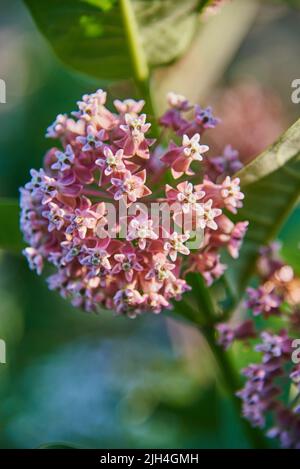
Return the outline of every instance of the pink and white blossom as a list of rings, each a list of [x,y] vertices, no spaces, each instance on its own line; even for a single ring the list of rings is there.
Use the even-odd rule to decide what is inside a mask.
[[[237,178],[222,178],[220,183],[210,180],[202,163],[203,157],[209,146],[202,144],[204,132],[217,123],[210,108],[204,109],[193,105],[183,96],[171,92],[168,97],[169,108],[159,122],[162,127],[172,130],[175,141],[165,145],[162,139],[152,139],[154,131],[142,110],[145,102],[131,99],[114,100],[114,110],[109,110],[106,104],[107,94],[102,89],[82,97],[72,118],[62,113],[48,129],[46,136],[60,140],[58,146],[52,146],[45,155],[43,169],[30,171],[31,179],[21,190],[21,227],[28,247],[24,251],[30,267],[41,274],[44,265],[49,264],[56,270],[48,279],[49,288],[57,291],[75,307],[96,312],[104,308],[132,317],[149,312],[157,313],[172,308],[173,301],[179,301],[190,288],[186,279],[187,272],[199,272],[208,285],[221,276],[226,267],[220,260],[220,248],[226,248],[233,257],[237,257],[246,228],[246,222],[234,223],[222,210],[227,209],[235,213],[243,202]],[[197,222],[196,227],[204,232],[200,244],[191,254],[189,246],[191,229],[181,222],[185,217]],[[152,203],[163,203],[162,209],[154,220],[150,215]],[[163,216],[170,212],[170,226],[164,226]],[[109,208],[114,208],[117,219],[111,221]],[[195,175],[191,168],[193,163],[199,172]],[[176,179],[183,176],[183,180],[176,184]],[[139,213],[129,210],[139,208]]]

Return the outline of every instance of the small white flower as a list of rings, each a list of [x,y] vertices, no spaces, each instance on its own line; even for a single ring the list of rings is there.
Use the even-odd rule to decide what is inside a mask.
[[[184,255],[186,255],[190,254],[190,253],[189,249],[183,244],[189,239],[190,235],[189,233],[182,235],[181,235],[176,232],[173,232],[168,241],[166,241],[164,245],[164,249],[169,255],[172,261],[175,262],[177,258],[177,254],[180,253]]]
[[[138,138],[144,135],[149,129],[151,125],[150,123],[146,123],[146,114],[140,114],[142,115],[135,117],[137,116],[131,115],[133,114],[126,113],[125,115],[125,119],[126,125],[121,125],[120,127],[123,131],[128,132],[129,130],[133,138]]]
[[[101,158],[100,158],[95,161],[96,165],[100,166],[101,167],[105,166],[104,174],[107,176],[111,175],[114,172],[124,172],[126,169],[125,165],[123,161],[123,151],[124,150],[120,149],[114,154],[112,151],[109,147],[105,147],[103,152],[104,152],[105,159]]]
[[[218,226],[214,219],[220,215],[221,215],[222,211],[221,209],[217,208],[212,208],[213,203],[212,199],[209,199],[208,201],[203,204],[198,204],[197,208],[197,212],[199,219],[199,225],[201,229],[205,229],[207,227],[213,230],[217,230]]]
[[[202,191],[195,191],[192,183],[185,183],[183,187],[183,183],[180,188],[180,191],[177,196],[178,201],[183,204],[182,207],[183,213],[187,214],[187,213],[191,212],[189,211],[194,208],[197,209],[198,204],[198,200],[204,197],[206,192]]]
[[[200,135],[201,134],[195,133],[191,139],[186,135],[183,135],[182,143],[183,147],[184,147],[183,152],[186,157],[191,158],[194,160],[200,161],[204,160],[202,154],[208,151],[209,147],[206,145],[200,145]]]
[[[140,249],[145,249],[146,245],[146,240],[149,239],[154,240],[158,239],[158,235],[154,232],[153,227],[153,220],[150,220],[142,218],[136,218],[130,221],[127,238],[128,241],[134,240],[138,240],[138,244]]]

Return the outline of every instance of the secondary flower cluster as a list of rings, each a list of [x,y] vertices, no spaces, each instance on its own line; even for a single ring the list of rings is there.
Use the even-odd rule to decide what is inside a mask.
[[[254,426],[265,427],[268,414],[272,414],[274,426],[267,431],[268,437],[277,437],[283,447],[300,449],[300,341],[293,343],[293,334],[300,332],[300,279],[294,274],[293,269],[282,261],[278,254],[279,245],[275,243],[270,246],[262,249],[258,264],[258,272],[261,283],[257,289],[249,288],[245,307],[252,311],[253,316],[261,316],[263,323],[263,330],[259,332],[250,318],[234,327],[224,324],[218,325],[219,337],[219,342],[227,349],[234,340],[248,340],[260,336],[261,342],[255,344],[255,350],[261,353],[261,361],[255,364],[251,364],[242,371],[247,380],[244,387],[237,394],[243,401],[243,414]],[[268,325],[269,317],[275,315],[280,320],[280,324],[286,326],[278,331]],[[289,392],[289,396],[286,402],[283,398],[286,388]]]
[[[182,117],[181,112],[193,108],[184,97],[170,93],[168,97],[170,108],[160,120],[161,125],[172,129],[175,139],[165,146],[149,137],[151,125],[142,111],[145,102],[128,99],[124,101],[114,100],[114,113],[106,107],[106,92],[99,90],[90,95],[84,95],[72,117],[59,114],[47,132],[47,137],[60,141],[60,146],[51,148],[45,156],[43,169],[31,170],[31,180],[21,190],[21,227],[29,247],[24,251],[31,267],[40,274],[46,260],[57,270],[48,278],[49,288],[58,290],[62,296],[71,300],[72,304],[88,311],[97,311],[102,307],[133,317],[148,310],[158,314],[162,309],[171,307],[171,300],[178,300],[190,288],[185,279],[185,273],[192,271],[202,273],[208,284],[221,275],[226,267],[220,261],[220,248],[225,247],[236,259],[248,222],[233,223],[223,211],[234,213],[242,206],[243,195],[240,190],[239,179],[224,175],[217,182],[204,175],[200,163],[209,147],[201,143],[205,129],[214,127],[217,122],[209,108],[205,110],[196,105],[194,116],[189,120]],[[164,204],[157,218],[150,217],[147,208],[154,203]],[[189,243],[198,229],[202,233],[201,240],[193,251]],[[165,227],[162,218],[168,208],[172,222]],[[111,207],[117,216],[115,223],[111,223]],[[181,220],[190,220],[188,225]]]

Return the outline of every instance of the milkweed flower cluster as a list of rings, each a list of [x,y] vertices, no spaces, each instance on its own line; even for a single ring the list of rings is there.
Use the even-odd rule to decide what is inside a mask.
[[[283,447],[300,449],[300,341],[293,342],[300,330],[300,280],[295,274],[292,268],[282,261],[278,253],[279,245],[274,242],[272,245],[262,249],[257,268],[261,284],[256,288],[249,288],[245,305],[253,317],[261,316],[260,327],[255,326],[253,319],[248,319],[233,327],[228,324],[222,324],[218,326],[220,344],[227,348],[236,340],[246,340],[249,344],[251,339],[256,338],[254,348],[260,355],[260,362],[250,364],[242,372],[246,379],[245,387],[236,394],[242,401],[243,414],[254,426],[267,427],[269,414],[273,421],[273,427],[268,427],[267,435],[272,438],[278,438]],[[270,316],[277,316],[279,321],[279,330],[269,324]],[[289,397],[284,399],[285,389],[289,389]]]
[[[235,214],[242,205],[243,195],[240,189],[238,177],[223,177],[218,183],[205,174],[204,160],[209,147],[201,142],[204,132],[218,123],[211,110],[193,106],[183,97],[172,93],[168,95],[169,109],[160,120],[163,136],[166,128],[172,132],[174,138],[164,145],[160,137],[155,141],[151,136],[151,125],[142,110],[145,102],[130,99],[114,101],[115,112],[106,108],[106,92],[99,90],[89,95],[84,95],[71,117],[61,113],[47,131],[47,137],[58,141],[60,145],[51,148],[45,156],[43,169],[31,170],[31,180],[21,190],[21,227],[28,245],[24,252],[31,268],[41,273],[46,262],[56,270],[48,279],[49,287],[58,291],[74,305],[89,311],[97,311],[104,308],[132,317],[147,311],[157,313],[172,306],[171,300],[180,300],[182,295],[190,289],[185,278],[187,272],[201,272],[209,285],[226,270],[220,259],[220,249],[224,247],[236,259],[248,222],[233,223],[228,216],[230,212]],[[149,207],[158,203],[161,210],[156,217],[149,214]],[[192,243],[198,230],[201,234],[196,246]],[[184,114],[194,108],[194,113],[190,119]],[[164,223],[163,216],[170,213],[169,223]]]

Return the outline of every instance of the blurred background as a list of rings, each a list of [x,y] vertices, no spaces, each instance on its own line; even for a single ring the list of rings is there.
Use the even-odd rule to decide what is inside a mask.
[[[219,383],[213,360],[199,334],[187,324],[180,323],[168,316],[147,316],[132,320],[112,317],[109,313],[93,316],[77,310],[48,290],[44,280],[30,271],[21,255],[0,252],[0,337],[7,343],[7,365],[0,364],[0,448],[29,448],[60,441],[90,448],[138,447],[215,448],[234,448],[247,446],[237,417]],[[202,105],[212,104],[223,122],[209,139],[216,152],[229,142],[239,150],[245,162],[260,152],[300,116],[300,106],[291,102],[291,82],[300,76],[300,10],[287,2],[265,2],[256,10],[228,56],[228,61],[204,90],[198,85]],[[27,181],[30,168],[39,168],[49,143],[44,137],[45,130],[60,112],[71,112],[80,96],[106,84],[91,80],[67,70],[57,60],[34,24],[22,2],[17,0],[0,0],[0,78],[6,81],[8,103],[0,105],[0,196],[18,198],[18,188]],[[284,254],[296,269],[300,270],[299,240],[300,224],[300,211],[297,207],[279,236],[285,241]],[[235,358],[240,365],[249,351],[241,349]],[[159,87],[163,74],[163,70],[156,78]],[[218,41],[222,44],[222,30],[219,30]],[[222,10],[217,21],[222,21]]]

